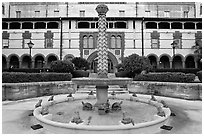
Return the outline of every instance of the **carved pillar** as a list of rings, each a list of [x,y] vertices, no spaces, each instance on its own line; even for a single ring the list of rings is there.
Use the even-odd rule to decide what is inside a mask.
[[[108,11],[108,7],[106,5],[102,4],[96,7],[96,10],[98,13],[99,18],[98,23],[98,37],[97,50],[98,60],[97,71],[98,77],[103,78],[107,78],[108,72],[108,58],[107,45],[106,28],[107,30],[106,25],[106,14]]]

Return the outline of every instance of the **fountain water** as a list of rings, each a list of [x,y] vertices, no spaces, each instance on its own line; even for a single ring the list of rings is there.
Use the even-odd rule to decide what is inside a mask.
[[[89,132],[94,133],[101,131],[105,133],[115,133],[116,131],[120,132],[125,130],[129,131],[134,129],[135,133],[148,132],[145,128],[150,129],[148,128],[153,127],[151,133],[157,131],[158,131],[158,127],[162,126],[167,120],[170,115],[170,109],[166,107],[162,107],[162,104],[156,101],[156,99],[149,100],[145,100],[137,98],[136,95],[130,97],[119,102],[111,101],[113,103],[110,107],[110,102],[108,96],[108,91],[109,85],[114,85],[125,86],[132,82],[132,78],[108,78],[108,55],[107,48],[106,25],[106,13],[108,12],[108,8],[105,4],[101,4],[96,7],[99,18],[98,22],[99,26],[98,31],[97,53],[98,57],[98,62],[97,73],[98,77],[94,78],[73,78],[72,82],[78,85],[92,85],[96,86],[96,101],[93,105],[93,108],[91,103],[83,101],[79,104],[83,106],[83,110],[79,109],[76,110],[81,110],[82,114],[77,111],[74,115],[77,117],[72,118],[71,123],[64,123],[53,121],[54,115],[50,114],[46,115],[42,115],[41,112],[43,108],[39,107],[34,110],[34,115],[41,124],[45,127],[50,130],[57,130],[54,132],[67,133],[71,133],[70,131],[78,130],[79,133],[85,133]],[[132,116],[137,113],[132,112],[137,110],[137,106],[133,106],[135,102],[138,102],[155,107],[155,110],[158,109],[158,113],[156,111],[154,116],[153,114],[150,120],[139,123],[137,121],[130,117],[126,117],[129,111],[127,112],[122,111],[123,108],[127,108],[129,106],[124,105],[122,109],[123,103],[128,104],[126,103],[131,103],[129,105],[130,109],[136,108],[132,111],[131,117]],[[105,120],[106,124],[109,120],[111,123],[111,119],[115,120],[117,121],[110,125],[104,124],[100,125],[92,124],[94,120],[101,120],[101,118]],[[67,97],[66,99],[55,100],[54,105],[67,101]],[[79,99],[75,98],[72,100],[76,102],[76,106],[78,106],[78,100],[85,100],[82,98]],[[45,105],[48,106],[52,105],[53,107],[53,102],[48,101]],[[81,118],[88,118],[88,122],[84,122]],[[97,110],[98,115],[95,114]],[[84,117],[86,113],[88,116]],[[54,108],[56,111],[57,107]],[[114,96],[115,101],[116,96]],[[75,109],[70,109],[71,111]],[[89,116],[91,115],[96,117]],[[132,123],[132,125],[128,124]]]

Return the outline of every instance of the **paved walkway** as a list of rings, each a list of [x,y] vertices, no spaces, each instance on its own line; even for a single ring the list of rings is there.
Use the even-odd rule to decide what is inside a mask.
[[[2,104],[2,133],[5,134],[48,134],[49,132],[43,129],[33,130],[30,126],[37,124],[37,122],[33,116],[29,116],[29,114],[33,112],[34,106],[40,98],[45,99],[47,100],[49,96],[35,98],[23,100],[11,102],[12,101],[3,101]],[[201,134],[202,132],[202,101],[189,101],[180,99],[161,97],[157,96],[155,97],[159,100],[165,100],[166,102],[169,106],[171,110],[177,116],[172,116],[169,121],[167,125],[173,126],[173,129],[171,131],[165,130],[161,130],[160,134]],[[142,95],[138,94],[138,98],[139,96],[150,98],[150,96],[148,95]],[[57,95],[56,98],[58,97],[62,97],[64,95]],[[76,94],[79,95],[81,94]]]

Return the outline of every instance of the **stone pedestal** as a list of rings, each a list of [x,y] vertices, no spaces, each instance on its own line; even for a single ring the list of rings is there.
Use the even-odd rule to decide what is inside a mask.
[[[95,105],[97,108],[98,105],[106,103],[108,98],[108,86],[96,86],[96,96],[97,100]]]

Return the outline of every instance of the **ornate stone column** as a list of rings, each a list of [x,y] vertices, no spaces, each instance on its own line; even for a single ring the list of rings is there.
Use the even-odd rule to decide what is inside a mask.
[[[98,40],[97,47],[98,62],[97,69],[97,73],[99,78],[107,78],[108,76],[108,58],[107,45],[106,28],[107,30],[106,25],[106,14],[108,11],[108,7],[106,5],[102,4],[101,4],[96,7],[96,10],[98,13],[99,18],[98,23],[98,28],[99,32],[98,33],[98,37],[97,42]]]

